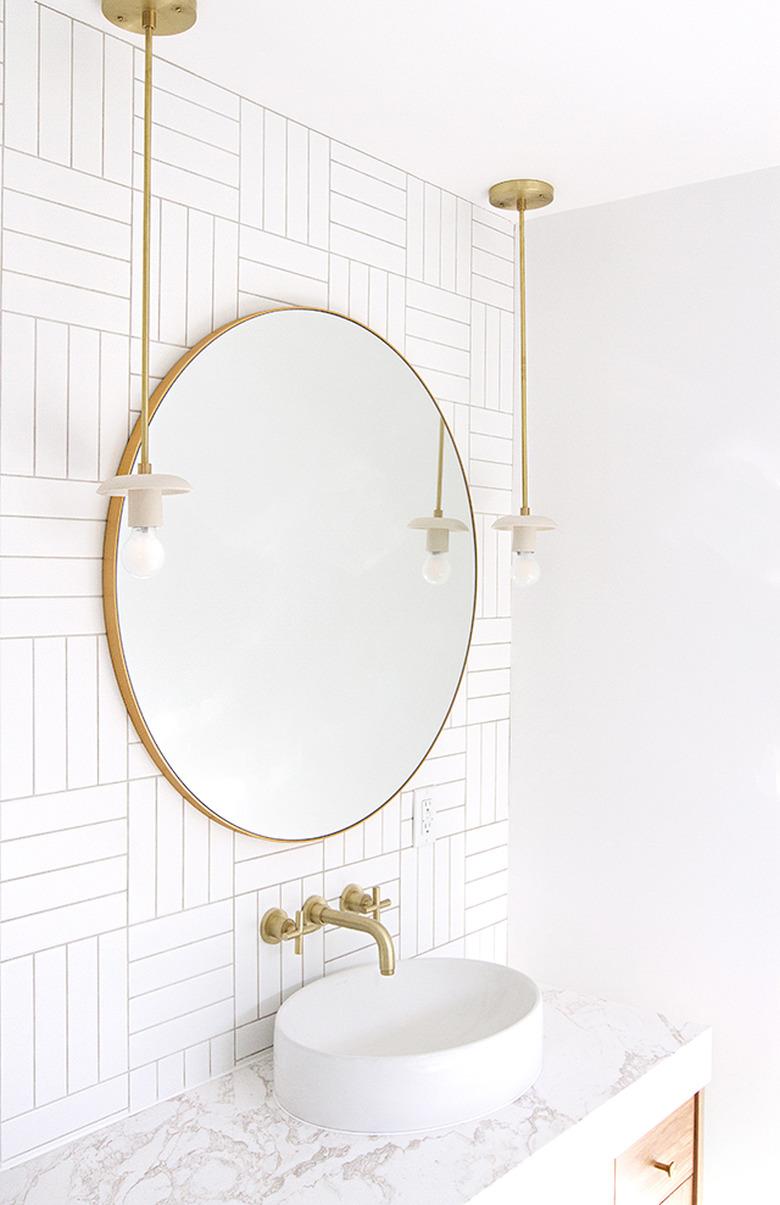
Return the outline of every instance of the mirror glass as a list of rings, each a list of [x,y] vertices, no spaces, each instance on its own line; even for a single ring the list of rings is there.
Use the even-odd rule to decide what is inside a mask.
[[[474,615],[476,566],[473,517],[463,468],[447,428],[443,437],[442,510],[466,526],[450,535],[450,576],[437,586],[423,579],[427,531],[409,528],[410,519],[433,515],[442,417],[429,392],[407,362],[387,342],[356,322],[327,312],[294,308],[254,315],[215,333],[177,366],[152,399],[151,452],[155,471],[179,473],[192,483],[192,494],[165,499],[165,566],[155,578],[139,581],[117,566],[117,550],[127,537],[123,500],[111,500],[106,573],[116,590],[115,611],[107,604],[109,640],[119,682],[142,739],[159,767],[187,798],[232,827],[260,836],[290,841],[342,831],[394,797],[422,762],[445,722],[464,669]],[[138,449],[135,432],[124,460],[129,465]]]

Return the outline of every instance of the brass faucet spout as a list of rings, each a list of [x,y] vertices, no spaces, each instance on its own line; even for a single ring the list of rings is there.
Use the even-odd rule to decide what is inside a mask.
[[[342,911],[330,908],[321,900],[312,901],[308,911],[307,919],[321,925],[329,924],[366,933],[372,937],[378,948],[380,972],[385,976],[393,976],[395,969],[395,952],[391,935],[383,924],[371,917],[350,911]]]

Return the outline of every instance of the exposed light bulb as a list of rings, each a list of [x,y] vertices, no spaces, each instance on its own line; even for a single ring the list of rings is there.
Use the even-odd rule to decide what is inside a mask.
[[[432,585],[442,585],[448,581],[451,573],[451,562],[447,552],[439,551],[431,551],[425,559],[422,568],[422,575],[425,581]]]
[[[517,587],[523,589],[534,585],[539,579],[541,575],[541,570],[536,558],[536,554],[532,551],[522,550],[513,553],[512,579]]]
[[[162,567],[165,560],[165,550],[154,527],[139,527],[131,529],[131,533],[122,548],[121,559],[124,569],[132,576],[143,579],[152,578]]]

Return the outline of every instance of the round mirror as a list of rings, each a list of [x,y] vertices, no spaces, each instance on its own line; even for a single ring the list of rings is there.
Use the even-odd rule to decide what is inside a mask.
[[[476,558],[473,515],[461,460],[435,401],[413,369],[386,341],[353,320],[320,310],[286,309],[248,316],[214,333],[182,358],[152,397],[151,448],[155,471],[179,473],[192,483],[193,493],[166,501],[162,537],[166,560],[159,576],[139,581],[118,567],[118,549],[127,537],[123,498],[110,502],[104,571],[108,640],[120,687],[140,737],[160,770],[188,800],[222,823],[253,835],[284,840],[312,839],[354,825],[395,796],[420,765],[445,723],[464,670],[475,609]],[[139,448],[136,429],[118,471],[131,472]],[[431,536],[426,524],[438,509],[442,517]]]

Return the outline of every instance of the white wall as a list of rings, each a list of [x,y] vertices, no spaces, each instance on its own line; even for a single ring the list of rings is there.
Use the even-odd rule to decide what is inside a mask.
[[[106,507],[94,485],[114,471],[138,407],[140,182],[141,53],[91,6],[92,26],[30,0],[5,5],[2,374],[0,680],[0,1153],[5,1164],[218,1073],[269,1044],[278,1002],[303,981],[375,955],[343,930],[308,939],[304,958],[258,943],[257,917],[277,902],[291,911],[311,892],[336,897],[346,882],[379,883],[397,905],[387,916],[404,957],[434,951],[502,959],[506,954],[510,584],[489,523],[509,505],[512,447],[512,223],[327,136],[297,124],[234,91],[162,61],[157,64],[153,237],[154,249],[153,371],[161,375],[199,338],[227,319],[278,303],[325,305],[368,323],[408,355],[440,400],[469,469],[483,567],[470,668],[445,732],[406,793],[364,824],[328,841],[290,848],[236,836],[184,803],[157,773],[128,723],[108,662],[100,597],[100,560]],[[412,788],[430,793],[438,812],[436,845],[412,849]]]
[[[533,221],[529,234],[533,502],[561,524],[543,543],[544,581],[515,604],[513,668],[513,960],[542,979],[711,1022],[715,1032],[715,1072],[708,1103],[708,1205],[763,1199],[776,1180],[776,1142],[780,1124],[780,404],[780,171],[766,171]]]

